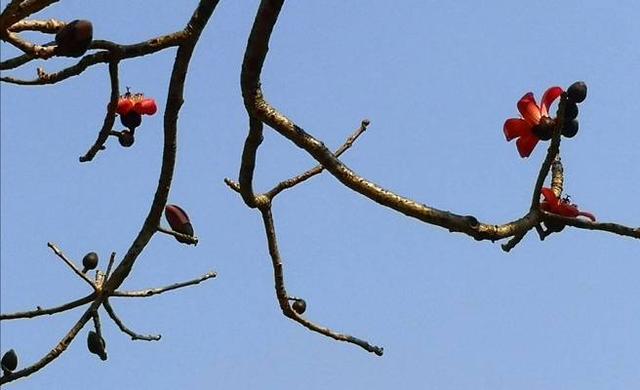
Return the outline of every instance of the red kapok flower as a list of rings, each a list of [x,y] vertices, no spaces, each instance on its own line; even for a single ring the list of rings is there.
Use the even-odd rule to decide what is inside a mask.
[[[595,216],[588,212],[584,212],[579,210],[577,205],[570,202],[568,198],[560,199],[556,196],[552,189],[548,188],[542,188],[541,192],[545,200],[540,204],[540,208],[545,211],[555,214],[567,217],[575,218],[579,216],[583,216],[595,222],[596,220]]]
[[[132,111],[141,115],[152,115],[156,113],[157,109],[156,103],[154,99],[147,98],[146,99],[142,93],[137,93],[133,94],[128,91],[123,95],[119,97],[116,112],[116,113],[123,116]]]
[[[549,126],[553,121],[549,116],[548,110],[552,103],[564,92],[561,87],[555,86],[546,90],[542,98],[540,107],[537,105],[534,96],[532,92],[527,93],[518,101],[517,106],[519,111],[523,118],[510,118],[505,121],[503,129],[507,142],[517,138],[516,145],[520,156],[524,158],[530,156],[533,150],[540,139],[540,135],[534,132],[534,128],[539,125],[544,125]]]

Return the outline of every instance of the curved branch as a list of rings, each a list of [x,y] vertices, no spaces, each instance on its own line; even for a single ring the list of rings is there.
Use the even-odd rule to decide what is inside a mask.
[[[215,278],[217,275],[215,272],[211,271],[195,279],[184,282],[176,283],[164,287],[158,288],[152,288],[136,291],[114,291],[109,295],[116,297],[124,297],[139,298],[148,297],[160,294],[169,291],[198,284],[211,278]]]
[[[119,63],[116,59],[109,63],[109,70],[111,89],[110,101],[107,107],[107,111],[103,123],[102,127],[95,142],[86,153],[85,155],[79,158],[79,162],[87,162],[92,160],[98,152],[104,148],[104,144],[108,138],[115,122],[116,111],[119,95],[119,82],[118,71]]]
[[[316,324],[306,319],[294,311],[290,305],[284,282],[283,267],[283,263],[279,251],[273,218],[270,204],[260,208],[268,243],[269,253],[271,257],[274,274],[276,295],[281,309],[285,316],[297,322],[308,329],[339,341],[342,341],[357,345],[369,352],[374,353],[379,356],[383,356],[383,348],[378,346],[372,345],[366,341],[349,335],[336,332],[328,328]]]
[[[306,132],[274,108],[264,99],[260,86],[260,75],[268,49],[268,43],[284,0],[262,0],[249,38],[242,69],[241,84],[245,106],[250,115],[261,120],[308,153],[338,180],[349,188],[384,206],[421,221],[448,229],[449,231],[464,233],[478,240],[496,240],[512,236],[525,230],[531,225],[529,216],[501,225],[478,223],[471,224],[465,216],[433,208],[396,194],[358,175],[338,159],[327,149],[323,143]]]
[[[157,341],[161,339],[161,335],[144,335],[138,334],[129,329],[116,314],[110,303],[108,299],[103,302],[104,308],[110,317],[119,328],[122,332],[130,336],[132,340]]]

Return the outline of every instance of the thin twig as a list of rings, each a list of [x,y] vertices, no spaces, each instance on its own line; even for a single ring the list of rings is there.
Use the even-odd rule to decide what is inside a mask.
[[[64,253],[54,244],[48,241],[47,245],[51,250],[71,268],[78,276],[86,282],[97,292],[97,288],[96,284],[83,273],[82,273],[80,269],[76,267],[74,263],[64,255]]]
[[[174,231],[170,229],[165,228],[161,226],[158,226],[157,229],[159,232],[179,238],[186,242],[183,242],[190,245],[197,245],[199,241],[198,237],[188,235]]]
[[[378,346],[372,345],[366,341],[349,335],[336,332],[326,327],[320,326],[302,317],[292,309],[289,303],[289,298],[285,287],[283,271],[283,263],[279,252],[274,224],[270,206],[260,208],[262,216],[274,273],[276,295],[281,309],[284,315],[300,324],[310,330],[337,340],[357,345],[369,352],[374,353],[379,356],[383,356],[383,348]]]
[[[110,256],[110,257],[107,268],[105,274],[105,280],[109,278],[111,272],[115,259],[116,253],[114,252],[112,252]]]
[[[26,41],[21,38],[17,33],[7,32],[5,35],[5,40],[17,48],[21,50],[26,54],[32,57],[37,58],[47,59],[53,56],[55,50],[55,46],[43,46],[34,44]]]
[[[94,300],[96,296],[96,292],[94,292],[84,297],[62,305],[50,308],[44,309],[39,306],[34,310],[30,311],[20,312],[5,314],[0,314],[0,321],[4,320],[23,319],[32,318],[44,315],[51,315],[59,313],[70,310],[88,303]]]
[[[556,224],[562,224],[588,230],[604,231],[623,236],[631,237],[636,239],[640,239],[640,227],[634,228],[615,223],[593,222],[589,220],[581,218],[577,218],[565,217],[543,211],[541,211],[541,219],[544,221],[550,221]]]
[[[318,165],[301,174],[281,182],[265,194],[271,199],[272,199],[281,192],[307,180],[316,175],[321,173],[324,169],[323,165]],[[335,157],[339,157],[350,148],[359,137],[361,135],[366,131],[371,121],[363,119],[360,126],[345,142],[345,143],[334,152]]]
[[[156,288],[151,288],[142,290],[132,291],[114,291],[109,295],[116,297],[124,297],[139,298],[148,297],[160,294],[169,291],[198,284],[209,279],[214,278],[217,276],[216,272],[209,272],[195,279],[184,282],[176,283],[164,287]]]
[[[47,20],[22,20],[10,26],[8,30],[15,33],[25,31],[37,31],[43,33],[51,34],[55,34],[67,24],[62,21],[54,19],[49,19]]]
[[[134,332],[125,326],[121,319],[117,316],[108,299],[103,302],[103,305],[110,318],[114,321],[121,331],[130,336],[132,340],[157,341],[161,339],[161,335],[144,335],[138,334]]]
[[[109,71],[111,86],[111,90],[110,101],[107,107],[107,111],[103,123],[102,127],[95,142],[86,153],[85,155],[79,158],[79,162],[87,162],[92,160],[98,152],[104,148],[104,144],[108,138],[115,122],[116,111],[119,97],[119,81],[118,72],[119,62],[115,59],[109,63]]]

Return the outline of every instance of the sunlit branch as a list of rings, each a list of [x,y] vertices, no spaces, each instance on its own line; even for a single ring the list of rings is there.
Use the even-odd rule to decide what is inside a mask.
[[[172,284],[164,287],[156,288],[151,288],[142,290],[132,291],[114,291],[109,295],[116,297],[122,297],[141,298],[148,297],[156,295],[173,290],[198,284],[209,279],[214,278],[218,275],[214,272],[209,272],[199,277],[188,281]]]

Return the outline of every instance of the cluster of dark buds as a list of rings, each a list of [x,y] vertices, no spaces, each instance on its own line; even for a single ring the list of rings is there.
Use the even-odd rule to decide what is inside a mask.
[[[528,92],[518,101],[517,106],[522,118],[510,118],[505,121],[503,129],[507,142],[517,138],[516,146],[521,158],[529,157],[539,141],[547,141],[551,139],[558,119],[550,117],[549,108],[558,97],[566,95],[566,101],[561,132],[563,136],[570,138],[576,135],[578,130],[578,122],[577,118],[579,110],[577,104],[582,102],[586,99],[587,88],[584,82],[580,81],[572,84],[566,92],[560,86],[555,86],[546,90],[542,97],[540,106],[537,104],[533,92]]]

